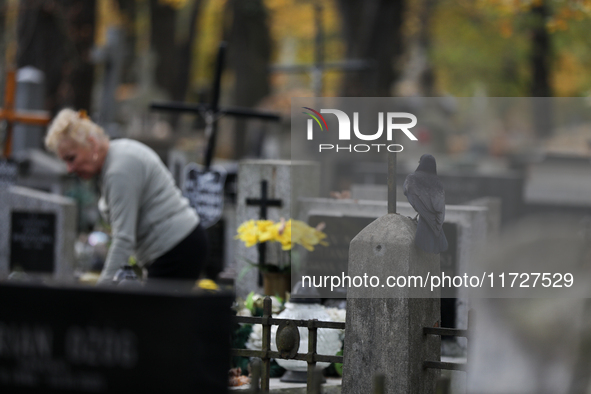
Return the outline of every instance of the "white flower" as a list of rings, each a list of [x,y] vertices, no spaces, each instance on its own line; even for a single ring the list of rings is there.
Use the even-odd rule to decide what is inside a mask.
[[[326,311],[333,321],[338,322],[346,322],[346,311],[345,309],[333,308],[326,308]]]
[[[256,324],[252,326],[252,331],[250,335],[248,340],[245,345],[247,349],[254,350],[262,350],[262,325],[260,324]]]
[[[239,316],[251,317],[252,315],[252,313],[248,308],[244,307],[238,311],[236,315]]]
[[[270,296],[272,303],[272,314],[276,314],[280,312],[282,308],[282,305],[278,298],[274,296]]]

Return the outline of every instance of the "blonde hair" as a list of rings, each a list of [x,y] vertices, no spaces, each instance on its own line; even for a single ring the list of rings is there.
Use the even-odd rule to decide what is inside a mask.
[[[56,116],[48,128],[47,134],[45,140],[45,144],[48,150],[53,152],[57,152],[58,147],[61,142],[68,138],[82,145],[88,145],[88,140],[91,136],[98,140],[108,140],[109,138],[102,128],[89,119],[84,111],[77,112],[71,109],[67,108],[61,110]]]

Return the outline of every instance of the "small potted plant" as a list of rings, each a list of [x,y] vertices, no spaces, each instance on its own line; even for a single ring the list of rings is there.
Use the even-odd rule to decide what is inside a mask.
[[[263,284],[265,295],[278,295],[283,298],[291,289],[290,283],[291,275],[293,246],[298,244],[310,251],[318,244],[327,246],[326,235],[322,230],[324,226],[322,222],[315,229],[304,222],[291,219],[286,221],[283,217],[280,221],[275,222],[271,220],[250,220],[243,223],[238,227],[236,238],[244,242],[246,247],[251,247],[265,242],[276,245],[280,250],[277,261],[272,263],[266,262],[255,262],[247,260],[250,266],[245,268],[239,275],[240,279],[249,268],[257,267],[263,276]]]

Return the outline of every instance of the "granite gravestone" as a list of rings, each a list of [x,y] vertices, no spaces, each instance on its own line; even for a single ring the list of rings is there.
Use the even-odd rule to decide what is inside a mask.
[[[0,285],[0,298],[13,301],[3,306],[0,312],[0,392],[53,393],[61,392],[94,393],[168,392],[181,393],[196,392],[211,393],[226,393],[230,353],[231,316],[230,309],[233,296],[218,294],[200,295],[153,289],[138,291],[113,288],[49,287],[25,286],[5,283]]]
[[[5,189],[12,185],[16,184],[18,176],[18,167],[17,163],[10,159],[0,159],[0,190]]]
[[[174,181],[178,188],[182,190],[183,186],[185,173],[184,173],[187,162],[187,156],[185,152],[175,149],[171,149],[168,153],[167,158],[168,168],[173,177]]]
[[[588,156],[574,156],[553,154],[545,157],[543,161],[531,164],[528,170],[528,179],[525,186],[524,194],[528,213],[553,213],[568,214],[580,216],[584,215],[591,216],[591,164]]]
[[[15,108],[21,110],[35,110],[39,111],[44,109],[45,93],[44,83],[45,77],[42,71],[31,66],[26,66],[18,70],[16,78],[17,82],[17,89],[15,101]],[[29,149],[42,149],[45,127],[41,126],[22,124],[14,124],[13,155],[18,156],[25,151]]]
[[[318,163],[306,161],[261,160],[247,160],[240,163],[238,175],[237,210],[237,226],[248,220],[260,220],[260,206],[247,204],[247,199],[257,200],[261,198],[261,181],[267,181],[268,198],[277,200],[281,200],[281,207],[268,207],[267,219],[275,221],[297,217],[295,202],[301,197],[314,197],[318,195],[320,184],[320,169]],[[256,247],[246,248],[242,242],[236,240],[236,270],[238,274],[245,272],[240,279],[236,281],[236,294],[243,297],[252,291],[260,291],[257,269],[249,269],[248,261],[259,261],[259,252]],[[266,262],[270,263],[277,262],[279,251],[274,248],[267,248]]]
[[[437,327],[440,321],[439,289],[430,293],[428,298],[414,298],[409,287],[398,287],[395,291],[396,296],[385,297],[379,287],[373,289],[354,286],[347,290],[347,327],[344,345],[343,380],[342,393],[347,394],[360,393],[370,386],[376,373],[385,375],[385,393],[434,393],[438,371],[423,367],[423,362],[429,360],[438,361],[440,357],[440,338],[423,334],[423,327]],[[415,223],[404,215],[388,214],[377,219],[361,231],[351,242],[348,266],[348,271],[351,276],[375,275],[384,278],[388,275],[415,276],[424,276],[428,273],[439,275],[439,255],[422,252],[414,245]]]
[[[475,249],[481,242],[485,240],[489,231],[489,221],[488,206],[464,206],[446,205],[446,222],[443,227],[450,244],[449,250],[441,255],[441,270],[447,274],[446,269],[453,269],[454,274],[467,272]],[[332,217],[333,225],[325,229],[330,242],[331,231],[341,232],[352,225],[346,222],[353,223],[360,218],[367,220],[374,220],[387,213],[387,201],[314,198],[300,198],[299,203],[299,219],[308,222],[311,218],[320,216],[327,217]],[[452,289],[444,288],[441,297],[455,299],[455,324],[450,327],[466,328],[468,311],[469,306],[467,294],[461,288],[457,292]],[[347,246],[338,242],[327,247],[318,248],[304,257],[306,270],[327,271],[322,268],[324,259],[314,257],[315,253],[323,254],[330,253],[333,246],[337,249],[343,249]],[[408,202],[397,202],[397,211],[401,216],[413,217],[417,214]],[[331,292],[329,288],[318,288],[325,298],[342,298],[342,292]],[[336,264],[341,268],[336,272],[329,275],[340,275],[348,264],[348,259],[343,259],[336,263],[334,259],[329,260],[332,266]],[[465,341],[460,338],[459,343],[464,347]],[[346,237],[353,237],[357,234],[349,233]],[[343,256],[342,252],[337,255]]]
[[[446,195],[446,203],[454,205],[465,205],[474,200],[486,197],[493,197],[498,198],[502,201],[501,212],[501,221],[504,225],[526,214],[526,191],[531,188],[526,189],[526,180],[524,174],[518,171],[509,170],[496,173],[480,173],[472,171],[450,171],[438,169],[438,176],[444,187]],[[386,199],[384,195],[386,188],[385,182],[386,174],[384,166],[380,164],[371,167],[372,177],[368,180],[364,174],[357,174],[356,181],[351,188],[352,198],[367,199],[377,199],[368,197],[368,195],[381,196],[380,200]],[[407,173],[399,173],[397,177],[398,194],[397,201],[407,201],[401,190]],[[384,184],[378,184],[381,180]],[[532,182],[528,180],[528,184]]]
[[[18,268],[28,273],[54,277],[63,279],[72,277],[74,262],[74,243],[76,238],[77,210],[74,201],[65,197],[16,186],[0,191],[0,275],[5,276],[12,270]]]

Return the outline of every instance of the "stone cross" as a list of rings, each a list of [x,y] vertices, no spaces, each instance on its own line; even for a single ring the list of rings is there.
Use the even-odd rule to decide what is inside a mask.
[[[260,206],[260,212],[259,216],[261,220],[267,219],[267,207],[282,207],[282,199],[268,199],[268,180],[261,180],[261,196],[259,199],[251,198],[246,198],[246,206]],[[265,264],[266,260],[266,243],[258,243],[259,259],[259,264]],[[259,274],[259,285],[263,285],[262,284],[261,278]]]

